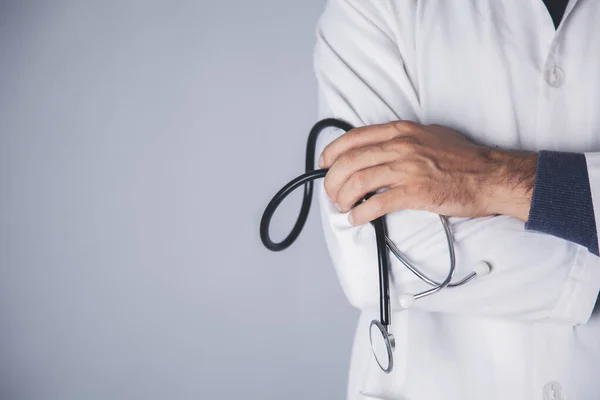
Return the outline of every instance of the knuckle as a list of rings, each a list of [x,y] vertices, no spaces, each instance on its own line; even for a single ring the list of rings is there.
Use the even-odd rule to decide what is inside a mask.
[[[382,149],[386,152],[395,152],[399,150],[398,142],[397,138],[394,138],[386,142],[381,145]]]
[[[405,145],[410,146],[418,145],[421,142],[414,136],[405,136],[404,139]]]
[[[413,150],[419,143],[418,139],[413,136],[405,136],[396,138],[391,141],[391,147],[396,151],[404,152],[403,151]]]
[[[360,140],[361,135],[361,131],[358,129],[352,129],[346,133],[347,139],[348,140],[353,143],[359,140]]]
[[[403,163],[397,162],[391,162],[384,165],[385,170],[384,173],[395,176],[399,173],[403,171],[402,164]]]
[[[396,129],[400,131],[401,132],[410,132],[416,130],[419,126],[419,124],[413,121],[407,120],[403,120],[399,121],[396,121],[395,125]]]
[[[357,156],[355,151],[348,151],[341,155],[338,160],[339,160],[339,164],[343,166],[344,167],[348,167],[352,165],[356,159]]]
[[[355,146],[360,144],[363,139],[363,137],[365,133],[365,128],[355,128],[345,133],[345,139],[350,145]]]
[[[400,138],[396,138],[388,142],[389,151],[390,150],[394,152],[400,152],[404,150],[403,142]]]
[[[358,189],[362,189],[366,187],[367,185],[368,179],[365,172],[360,171],[356,173],[355,173],[353,177],[353,186]]]
[[[374,147],[376,151],[384,153],[391,152],[395,151],[394,144],[394,138],[391,139],[386,141],[375,145]]]

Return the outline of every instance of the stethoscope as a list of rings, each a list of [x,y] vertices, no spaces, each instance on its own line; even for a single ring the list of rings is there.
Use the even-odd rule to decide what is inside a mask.
[[[386,248],[390,250],[402,264],[421,280],[432,287],[417,294],[403,293],[398,296],[399,304],[402,309],[410,309],[417,299],[431,295],[444,289],[463,285],[475,278],[487,275],[491,270],[490,264],[480,261],[472,272],[457,282],[452,282],[456,264],[454,246],[450,227],[446,216],[438,215],[446,235],[450,264],[445,280],[439,282],[429,277],[412,264],[399,250],[387,235],[384,216],[379,217],[371,222],[375,230],[378,262],[379,288],[379,320],[370,321],[369,333],[370,343],[375,359],[382,370],[387,374],[393,370],[393,352],[395,345],[394,335],[390,332],[391,318],[389,279],[389,266]],[[311,130],[308,138],[306,154],[306,172],[288,183],[274,196],[267,206],[262,216],[260,224],[260,237],[265,247],[273,251],[281,251],[290,246],[298,237],[306,222],[311,204],[313,189],[313,181],[319,178],[324,178],[329,169],[314,169],[316,145],[318,136],[325,128],[332,127],[341,129],[347,132],[354,127],[345,121],[331,118],[318,121]],[[270,222],[277,208],[286,197],[296,189],[304,184],[304,194],[300,212],[297,220],[293,228],[287,237],[278,243],[272,241],[269,234],[269,228]],[[358,201],[355,206],[371,197],[376,192],[371,192]]]

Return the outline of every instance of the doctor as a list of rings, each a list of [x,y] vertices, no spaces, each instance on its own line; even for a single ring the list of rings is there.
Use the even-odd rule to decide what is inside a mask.
[[[360,310],[348,381],[348,399],[468,399],[555,400],[600,398],[600,312],[593,312],[600,287],[599,235],[600,217],[600,23],[600,2],[589,0],[552,1],[532,0],[423,1],[413,0],[330,0],[319,22],[314,62],[318,82],[321,117],[337,117],[359,127],[345,134],[331,129],[320,143],[320,168],[331,168],[318,192],[324,233],[331,258],[349,302]],[[391,329],[396,339],[395,368],[388,376],[378,368],[370,350],[367,325],[377,315],[378,295],[374,232],[367,222],[387,213],[388,234],[403,252],[433,275],[444,276],[447,267],[446,240],[433,212],[449,216],[455,241],[458,274],[468,273],[479,259],[492,264],[490,276],[418,301],[412,310],[402,310],[395,301]],[[391,258],[392,292],[417,292],[422,284]],[[388,188],[352,210],[352,205],[367,192]]]

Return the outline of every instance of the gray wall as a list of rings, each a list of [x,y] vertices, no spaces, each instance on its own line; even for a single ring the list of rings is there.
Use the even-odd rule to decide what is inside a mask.
[[[299,241],[286,252],[272,253],[261,247],[257,225],[264,206],[281,185],[302,172],[306,134],[317,116],[316,91],[311,59],[315,24],[324,6],[323,1],[172,1],[99,0],[93,1],[0,1],[0,399],[336,399],[343,398],[356,312],[346,303],[326,251],[316,206]],[[292,225],[299,205],[299,193],[282,210],[275,220],[274,234],[280,238]]]

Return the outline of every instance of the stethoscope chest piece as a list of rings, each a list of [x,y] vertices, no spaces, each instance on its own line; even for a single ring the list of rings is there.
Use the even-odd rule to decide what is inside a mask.
[[[393,334],[389,333],[387,325],[386,327],[377,320],[371,321],[369,334],[372,351],[376,361],[381,369],[386,373],[390,373],[393,368],[393,352],[395,345],[395,340]]]

